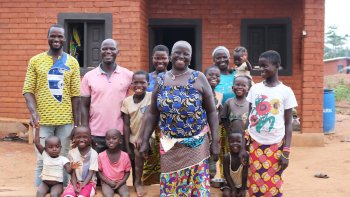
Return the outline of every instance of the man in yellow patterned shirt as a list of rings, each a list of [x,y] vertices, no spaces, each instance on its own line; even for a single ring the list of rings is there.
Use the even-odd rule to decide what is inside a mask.
[[[37,126],[40,124],[40,143],[45,147],[45,139],[51,136],[56,136],[60,138],[62,147],[60,155],[67,157],[70,147],[70,135],[73,127],[72,122],[74,121],[75,126],[79,126],[80,107],[80,76],[79,65],[76,59],[69,55],[63,52],[63,45],[66,40],[64,28],[60,25],[54,25],[49,28],[47,40],[50,47],[48,51],[39,54],[33,57],[29,62],[26,76],[22,93],[25,97],[28,108],[31,114],[31,124]],[[42,171],[43,165],[42,157],[36,148],[37,158],[37,165],[35,175],[35,186],[38,187],[42,181],[39,177]],[[63,185],[67,186],[69,182],[69,176],[65,171]]]

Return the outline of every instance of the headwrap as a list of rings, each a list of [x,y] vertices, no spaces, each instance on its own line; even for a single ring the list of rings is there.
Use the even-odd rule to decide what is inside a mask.
[[[212,53],[212,57],[214,58],[215,53],[219,50],[224,50],[226,53],[228,58],[230,58],[230,54],[228,49],[226,47],[222,46],[219,46],[215,48]]]

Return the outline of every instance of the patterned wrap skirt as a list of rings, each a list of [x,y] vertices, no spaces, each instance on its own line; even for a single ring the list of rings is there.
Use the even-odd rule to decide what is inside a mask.
[[[260,144],[250,137],[249,136],[250,141],[249,150],[249,164],[247,186],[246,197],[258,197],[262,196],[267,197],[278,197],[283,196],[283,186],[284,174],[282,170],[280,170],[281,167],[278,163],[278,161],[281,156],[284,145],[284,141],[274,144],[270,145],[266,145]]]
[[[228,152],[230,152],[230,148],[229,147],[227,133],[225,129],[223,124],[219,125],[219,135],[220,153],[219,161],[220,167],[220,172],[221,178],[226,178],[224,177],[223,168],[223,159],[224,155]]]
[[[148,156],[148,159],[145,161],[144,166],[142,178],[142,185],[159,184],[160,182],[160,176],[161,172],[160,167],[160,130],[158,125],[155,129],[155,135],[154,142],[150,144],[150,148]]]
[[[162,173],[160,179],[160,197],[179,197],[203,197],[210,196],[210,176],[209,171],[208,158],[210,154],[209,147],[209,139],[208,134],[203,136],[203,142],[199,145],[195,147],[191,147],[187,146],[182,143],[177,143],[168,151],[161,155],[161,171]]]

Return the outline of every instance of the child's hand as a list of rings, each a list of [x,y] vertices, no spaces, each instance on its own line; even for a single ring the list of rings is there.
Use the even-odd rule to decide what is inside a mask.
[[[81,164],[78,160],[77,162],[72,162],[71,165],[71,169],[75,169],[74,170],[78,168],[78,167],[82,165]]]
[[[248,58],[248,54],[247,53],[243,53],[243,57],[240,58],[245,62],[249,61],[247,60]]]
[[[237,194],[236,189],[234,189],[231,194],[232,197],[237,197]]]
[[[114,190],[119,188],[122,184],[122,182],[118,182],[114,181],[116,184],[117,185],[113,188],[112,189]]]
[[[113,189],[115,189],[116,188],[118,183],[115,181],[109,181],[111,182],[107,184]]]
[[[75,190],[76,197],[77,195],[78,197],[81,189],[81,186],[78,190],[78,188],[74,188]]]
[[[234,68],[229,68],[228,71],[231,75],[235,70]]]
[[[247,152],[245,151],[240,151],[239,156],[240,160],[241,158],[241,162],[244,166],[245,165],[247,164],[246,157],[247,159]]]
[[[246,192],[243,188],[238,195],[238,197],[245,197],[246,196]]]
[[[91,144],[97,146],[97,143],[93,137],[91,135]]]

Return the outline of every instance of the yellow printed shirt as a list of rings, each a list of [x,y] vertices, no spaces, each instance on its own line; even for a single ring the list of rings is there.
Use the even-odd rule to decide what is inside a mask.
[[[22,94],[29,93],[36,94],[36,108],[40,116],[40,125],[60,125],[72,123],[73,118],[72,109],[71,97],[80,97],[80,74],[79,65],[76,59],[65,53],[59,57],[55,64],[54,64],[51,56],[47,55],[47,51],[37,55],[32,58],[29,63],[25,80]]]

